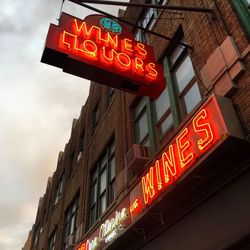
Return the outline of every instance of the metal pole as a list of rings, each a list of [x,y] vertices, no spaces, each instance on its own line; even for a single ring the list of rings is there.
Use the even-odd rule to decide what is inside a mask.
[[[99,13],[117,20],[118,21],[126,24],[137,28],[154,35],[164,39],[172,42],[177,45],[180,45],[186,47],[190,49],[192,49],[193,48],[189,45],[185,43],[178,41],[166,36],[160,34],[155,32],[139,26],[117,17],[111,14],[105,12],[101,10],[95,8],[91,6],[87,5],[83,3],[79,3],[78,1],[74,2],[82,6],[91,10]]]
[[[103,0],[68,0],[76,3],[88,3],[95,4],[114,5],[119,6],[138,7],[142,7],[151,8],[171,10],[186,11],[196,12],[207,13],[213,13],[213,9],[201,7],[195,7],[189,6],[191,7],[185,6],[173,6],[165,5],[147,4],[136,3],[124,2],[111,1]]]

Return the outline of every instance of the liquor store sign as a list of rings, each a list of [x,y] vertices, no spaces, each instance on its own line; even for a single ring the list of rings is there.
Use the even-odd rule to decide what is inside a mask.
[[[184,174],[187,177],[195,167],[197,167],[229,137],[235,137],[242,138],[241,130],[231,102],[227,98],[222,98],[219,102],[215,96],[211,96],[197,112],[185,123],[180,131],[163,151],[148,167],[136,185],[125,199],[126,203],[122,202],[118,207],[123,207],[114,217],[108,220],[101,225],[96,236],[91,235],[90,239],[82,243],[75,248],[77,250],[90,250],[101,249],[101,243],[106,244],[121,235],[128,226],[136,222],[137,218],[162,194],[172,188],[184,178]]]
[[[41,61],[48,64],[61,68],[66,72],[75,75],[94,81],[138,95],[145,95],[154,98],[158,97],[165,87],[165,83],[162,65],[156,62],[154,54],[153,48],[143,43],[136,41],[133,35],[126,27],[114,20],[101,15],[93,15],[87,16],[83,21],[65,13],[61,16],[58,26],[51,23],[48,33],[45,47]]]
[[[119,211],[116,211],[112,218],[106,220],[100,227],[90,238],[83,242],[77,245],[76,250],[92,250],[101,249],[107,244],[111,241],[118,237],[125,229],[126,228],[128,223],[131,223],[128,208],[123,208]]]

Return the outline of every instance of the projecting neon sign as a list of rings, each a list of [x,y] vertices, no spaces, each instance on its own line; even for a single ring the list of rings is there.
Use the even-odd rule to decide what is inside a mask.
[[[139,95],[146,95],[154,98],[158,97],[165,87],[165,83],[162,66],[156,62],[154,55],[153,48],[145,44],[135,40],[132,33],[125,27],[114,20],[108,18],[100,15],[92,15],[87,17],[83,20],[78,19],[63,13],[60,20],[59,27],[51,24],[47,38],[46,45],[41,61],[61,68],[66,72],[76,75],[117,88]]]

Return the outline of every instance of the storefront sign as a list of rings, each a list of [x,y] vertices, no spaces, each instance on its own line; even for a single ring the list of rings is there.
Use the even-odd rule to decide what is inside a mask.
[[[192,172],[196,168],[213,152],[229,137],[234,137],[243,138],[241,129],[231,101],[228,98],[211,96],[203,105],[182,127],[180,131],[167,146],[159,156],[148,167],[148,168],[139,180],[128,196],[126,196],[121,204],[119,204],[120,209],[102,224],[95,233],[82,243],[77,246],[76,250],[90,250],[101,249],[110,241],[115,239],[123,233],[125,228],[131,226],[144,211],[151,206],[154,201],[162,194],[173,188]]]
[[[140,182],[132,191],[130,195],[130,209],[132,221],[144,210],[164,191],[171,187],[173,187],[188,170],[192,170],[195,166],[207,157],[209,153],[213,150],[231,134],[229,127],[234,127],[234,120],[232,115],[225,120],[225,116],[222,111],[215,97],[213,95],[202,107],[183,127],[175,138],[171,142],[157,159],[150,165],[148,170],[142,177]],[[229,108],[225,108],[226,112],[224,113],[228,113]],[[223,104],[224,108],[227,105]]]
[[[101,249],[104,244],[108,243],[116,238],[123,232],[126,227],[126,220],[127,220],[129,216],[129,212],[127,208],[124,208],[120,211],[116,211],[115,213],[115,217],[112,218],[107,220],[102,224],[98,230],[98,235],[94,237],[92,237],[81,243],[74,249],[78,250],[92,250]]]
[[[158,97],[166,85],[164,79],[162,66],[156,62],[154,55],[153,48],[143,43],[136,41],[132,33],[124,26],[116,21],[101,15],[91,15],[82,20],[76,18],[67,14],[63,13],[60,19],[59,26],[51,24],[49,30],[43,55],[41,61],[48,64],[62,68],[66,72],[94,81],[130,92],[137,95],[146,95],[154,98]]]

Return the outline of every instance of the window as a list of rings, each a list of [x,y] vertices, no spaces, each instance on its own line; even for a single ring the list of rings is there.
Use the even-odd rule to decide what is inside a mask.
[[[192,110],[198,103],[201,99],[201,95],[199,89],[198,84],[195,79],[195,74],[191,59],[188,54],[187,49],[183,49],[182,47],[178,46],[173,49],[169,56],[170,66],[170,70],[171,78],[173,82],[174,88],[179,109],[182,119],[189,113],[192,111]]]
[[[74,235],[76,231],[77,225],[77,218],[79,202],[79,195],[77,195],[67,209],[65,214],[64,229],[64,246],[66,243],[67,238],[71,235]]]
[[[55,200],[54,204],[57,204],[59,200],[61,197],[63,189],[63,176],[62,176],[59,181],[56,187],[55,196]]]
[[[152,154],[155,150],[157,145],[161,144],[163,140],[174,128],[178,126],[181,120],[194,109],[194,107],[201,101],[201,96],[197,81],[195,79],[195,74],[193,66],[187,50],[179,46],[174,46],[166,56],[163,61],[164,65],[165,76],[168,84],[165,89],[157,99],[151,100],[148,98],[142,98],[133,109],[133,116],[135,135],[135,143],[151,147]]]
[[[137,24],[141,27],[146,28],[144,29],[150,30],[152,29],[156,21],[158,16],[159,16],[161,12],[162,11],[155,8],[148,8],[139,20]],[[148,37],[146,32],[140,29],[137,29],[135,33],[135,40],[139,41],[143,41],[143,42],[147,41]],[[145,2],[148,4],[150,4],[165,5],[167,2],[167,0],[149,0]]]
[[[172,128],[173,128],[173,120],[170,103],[169,94],[168,88],[166,87],[165,89],[159,97],[154,101],[154,105],[156,122],[156,128],[159,139],[164,135]]]
[[[115,197],[115,144],[113,140],[106,149],[104,153],[97,163],[97,164],[94,170],[91,174],[90,201],[90,220],[89,225],[92,226],[100,216],[104,213],[107,208],[109,204],[111,204]]]
[[[83,131],[80,137],[80,151],[83,152],[85,147],[85,132]]]
[[[54,230],[51,236],[50,235],[48,246],[48,250],[55,250],[56,248],[55,249],[56,237],[56,230]]]
[[[92,128],[93,130],[92,129],[93,134],[94,134],[97,128],[99,117],[99,111],[98,104],[97,104],[94,109],[93,111],[92,124]]]
[[[108,107],[110,105],[114,97],[114,91],[115,89],[111,87],[109,88],[108,89]]]
[[[76,166],[75,165],[76,161],[75,156],[75,150],[73,149],[70,155],[70,167],[69,165],[70,169],[70,173],[69,177],[71,177],[74,171],[74,169]]]
[[[149,129],[148,124],[147,111],[146,98],[142,98],[136,106],[135,105],[134,112],[134,119],[135,137],[135,143],[144,145],[149,146],[150,142],[149,141]]]
[[[230,2],[240,22],[241,23],[248,38],[249,40],[250,38],[250,21],[249,23],[250,17],[250,0],[230,0]]]

